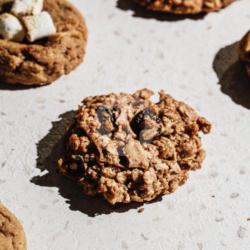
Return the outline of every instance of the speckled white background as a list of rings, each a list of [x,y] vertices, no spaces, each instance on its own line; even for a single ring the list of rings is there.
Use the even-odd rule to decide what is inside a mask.
[[[129,0],[90,0],[71,0],[86,17],[90,35],[85,63],[69,75],[60,79],[52,85],[40,88],[13,88],[0,84],[0,198],[24,223],[30,250],[76,250],[80,249],[101,250],[135,249],[176,250],[218,250],[222,249],[243,250],[250,249],[250,200],[250,87],[236,59],[235,43],[250,29],[250,0],[241,0],[218,13],[212,13],[198,19],[179,19],[149,14],[133,6]],[[156,90],[164,89],[178,99],[186,101],[214,123],[213,134],[204,137],[203,143],[208,155],[202,170],[191,173],[189,181],[174,194],[163,197],[162,201],[144,205],[145,211],[140,214],[132,207],[118,207],[114,211],[100,200],[91,200],[81,197],[79,190],[71,190],[75,186],[53,173],[53,158],[57,156],[52,149],[61,137],[65,120],[68,116],[58,123],[51,123],[60,120],[58,116],[76,108],[84,97],[114,91],[132,91],[146,86]],[[41,173],[40,168],[48,168]]]

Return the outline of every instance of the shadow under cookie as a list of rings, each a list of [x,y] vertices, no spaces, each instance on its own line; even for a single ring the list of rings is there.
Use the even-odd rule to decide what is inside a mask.
[[[221,49],[218,53],[217,53],[213,63],[213,67],[218,77],[222,92],[230,97],[235,103],[240,105],[250,110],[250,81],[245,71],[244,65],[239,61],[238,48],[239,43],[238,42]]]
[[[119,213],[125,212],[131,209],[136,209],[144,205],[140,203],[122,204],[116,206],[112,206],[107,203],[102,197],[88,197],[84,195],[80,187],[68,179],[62,176],[57,170],[57,161],[63,153],[64,149],[64,141],[67,131],[72,124],[75,113],[74,111],[70,111],[65,113],[60,116],[60,121],[54,122],[52,128],[49,132],[43,139],[38,142],[37,147],[38,154],[37,163],[37,167],[42,171],[40,172],[46,171],[47,173],[43,175],[36,176],[32,178],[31,182],[37,185],[47,187],[58,187],[59,194],[66,199],[66,203],[69,204],[69,208],[74,211],[79,211],[86,214],[91,217],[103,214],[109,214],[114,212]],[[160,197],[153,202],[160,201],[162,197]]]
[[[19,91],[26,90],[32,88],[41,87],[39,86],[29,86],[25,85],[13,84],[8,84],[4,83],[4,81],[3,79],[2,81],[0,77],[0,89],[2,91]]]
[[[157,12],[152,11],[147,9],[137,4],[132,0],[117,0],[117,8],[118,8],[124,11],[132,11],[133,13],[133,17],[138,17],[146,19],[155,19],[159,21],[175,22],[180,21],[187,19],[195,20],[199,20],[203,19],[206,15],[207,14],[197,14],[192,16],[188,15],[177,15],[169,13]]]

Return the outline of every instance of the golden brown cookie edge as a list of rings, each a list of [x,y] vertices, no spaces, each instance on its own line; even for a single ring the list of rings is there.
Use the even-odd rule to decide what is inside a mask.
[[[26,236],[24,230],[24,229],[21,223],[18,219],[4,204],[0,202],[0,214],[1,214],[5,217],[6,217],[10,218],[12,223],[11,223],[16,229],[14,233],[17,238],[17,240],[16,240],[19,246],[19,247],[12,250],[27,250],[27,243]]]

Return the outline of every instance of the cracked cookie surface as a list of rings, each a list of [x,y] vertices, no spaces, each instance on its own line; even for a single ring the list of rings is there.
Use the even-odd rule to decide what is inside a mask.
[[[239,48],[239,54],[240,60],[244,63],[246,70],[247,73],[250,78],[250,30],[243,38],[240,43]]]
[[[159,11],[172,13],[177,14],[195,14],[208,12],[217,11],[220,9],[225,7],[231,3],[235,1],[236,0],[133,0],[137,3],[144,6],[149,9],[155,11]]]
[[[44,5],[44,10],[49,12],[57,29],[57,33],[49,38],[38,41],[34,43],[18,43],[4,40],[0,40],[0,81],[11,84],[34,85],[41,85],[48,84],[54,81],[64,74],[67,74],[78,66],[83,60],[87,39],[87,29],[83,18],[79,11],[67,0],[45,0]]]
[[[26,244],[26,240],[22,225],[20,223],[16,217],[5,207],[0,202],[0,249],[3,250],[25,250],[27,249]]]
[[[84,193],[92,196],[100,194],[111,204],[150,201],[160,195],[167,194],[175,191],[177,187],[185,183],[189,170],[196,170],[200,168],[205,156],[205,152],[202,148],[199,132],[209,133],[212,125],[204,118],[199,116],[193,109],[184,103],[177,101],[163,91],[160,92],[160,99],[157,104],[149,100],[154,93],[146,88],[131,95],[123,93],[98,96],[85,98],[76,116],[75,121],[66,138],[65,154],[58,162],[58,166],[62,174],[77,182],[82,188]]]

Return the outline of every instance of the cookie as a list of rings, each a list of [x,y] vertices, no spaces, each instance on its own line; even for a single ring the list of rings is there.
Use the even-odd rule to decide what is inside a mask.
[[[0,202],[0,249],[3,250],[25,250],[27,249],[26,244],[26,239],[24,231],[22,226],[16,217],[5,207]]]
[[[245,66],[246,70],[247,73],[250,78],[250,30],[243,38],[240,43],[239,48],[239,55],[240,61],[242,61]]]
[[[153,11],[169,12],[170,13],[187,15],[185,14],[195,14],[208,12],[217,11],[220,9],[225,7],[231,3],[235,1],[236,0],[133,0],[137,3]]]
[[[104,95],[86,98],[76,115],[75,122],[66,138],[65,154],[58,162],[58,166],[61,173],[79,184],[86,195],[93,195],[101,194],[110,204],[149,201],[155,199],[157,196],[174,192],[178,187],[186,182],[189,170],[196,170],[200,168],[205,156],[205,152],[202,148],[199,132],[209,133],[212,125],[204,118],[199,116],[193,109],[184,103],[177,101],[163,91],[160,92],[160,100],[156,104],[149,99],[154,93],[146,88],[131,95],[126,93]]]
[[[36,85],[43,85],[48,84],[54,81],[64,74],[67,74],[78,66],[83,60],[87,39],[87,29],[83,17],[75,7],[68,0],[45,0],[43,9],[51,15],[57,30],[57,33],[49,38],[43,39],[33,43],[20,43],[3,40],[0,40],[0,81],[11,84]]]

